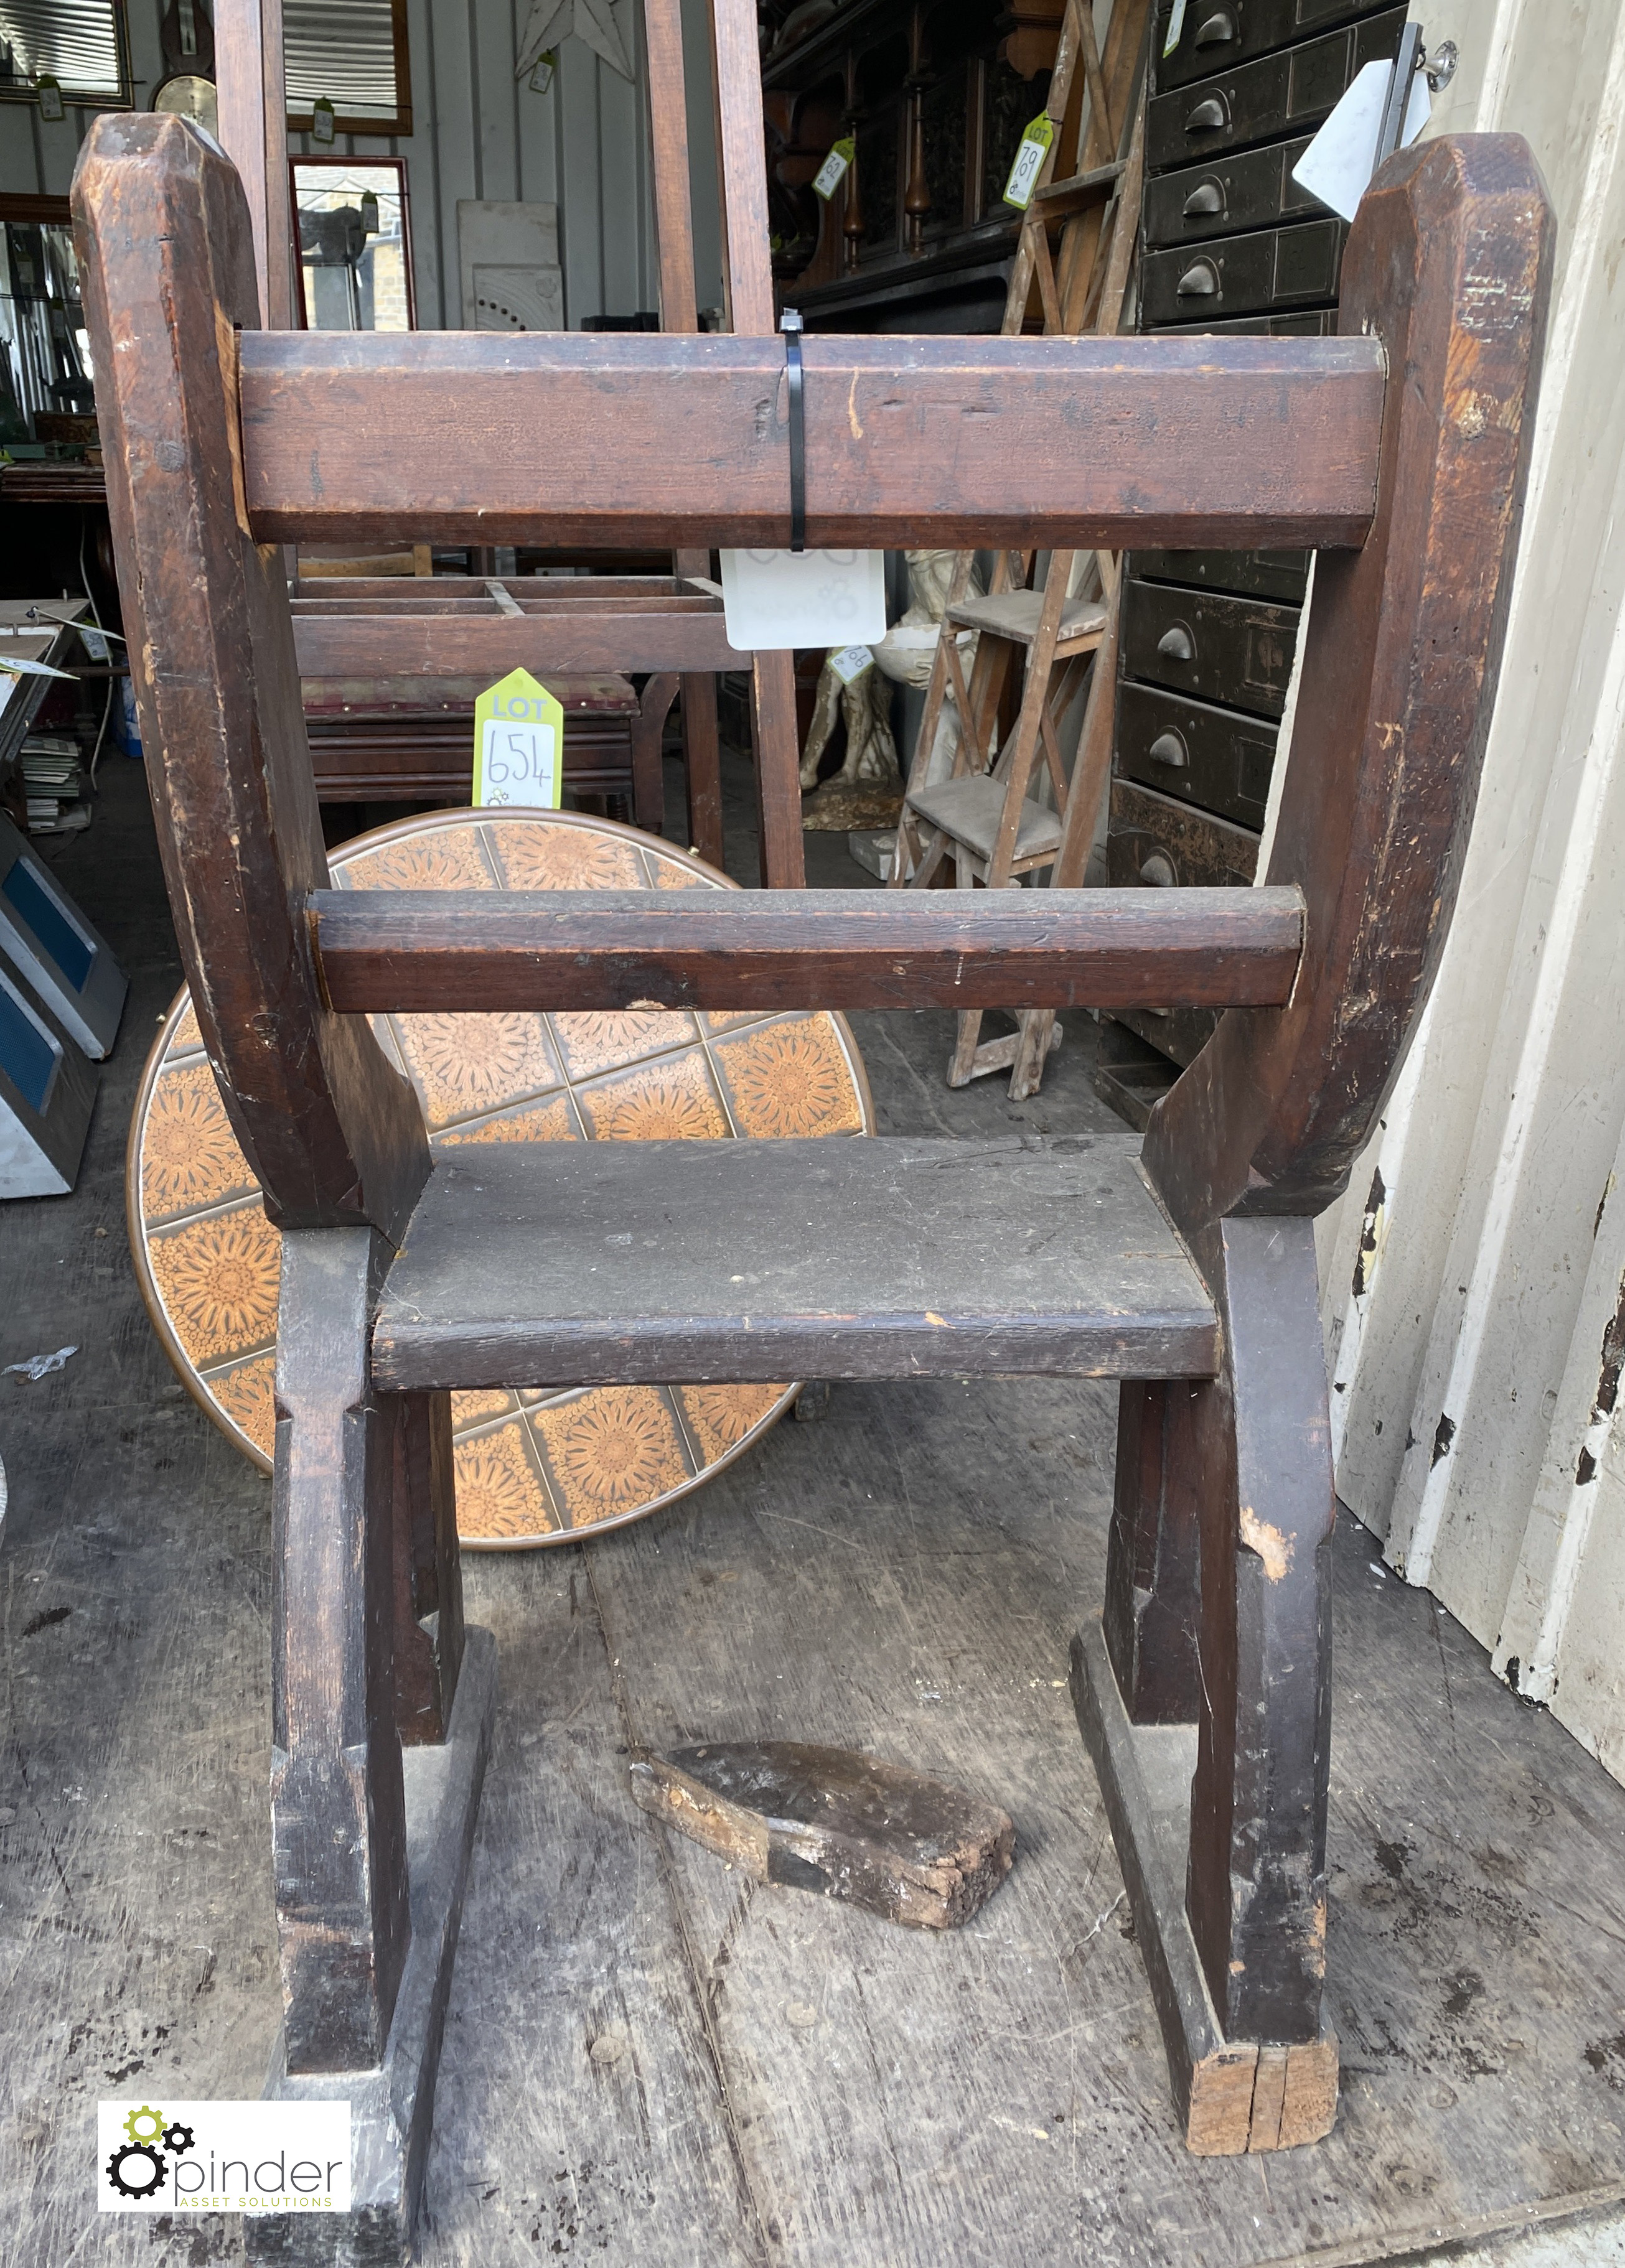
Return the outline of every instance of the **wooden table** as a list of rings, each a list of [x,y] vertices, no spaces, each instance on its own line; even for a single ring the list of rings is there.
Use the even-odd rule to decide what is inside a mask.
[[[416,1086],[435,1150],[514,1141],[854,1135],[873,1131],[874,1114],[864,1066],[845,1019],[825,1012],[783,1013],[455,1014],[374,1017],[373,1028]],[[149,1057],[134,1114],[126,1189],[130,1239],[144,1300],[188,1389],[241,1450],[269,1471],[280,1241],[232,1131],[184,990],[174,1003]],[[737,1456],[776,1421],[801,1389],[789,1383],[457,1393],[453,1399],[459,1533],[465,1547],[515,1549],[565,1543],[584,1530],[624,1525],[682,1496]],[[696,858],[616,824],[578,814],[505,815],[448,812],[397,822],[348,843],[329,860],[338,888],[727,888],[734,887]]]

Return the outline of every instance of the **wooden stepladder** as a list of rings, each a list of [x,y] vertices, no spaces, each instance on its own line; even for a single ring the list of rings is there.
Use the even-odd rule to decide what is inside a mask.
[[[1099,743],[1109,752],[1111,654],[1096,659],[1082,741],[1070,787],[1062,762],[1059,728],[1095,656],[1114,638],[1116,565],[1111,552],[1053,551],[1042,588],[1029,587],[1037,554],[1001,550],[985,597],[971,593],[973,554],[959,556],[913,758],[899,830],[891,887],[929,887],[950,867],[958,888],[1002,888],[1047,865],[1064,887],[1079,880],[1101,792]],[[1119,0],[1102,55],[1088,6],[1067,0],[1046,109],[1055,133],[1025,217],[1001,326],[1004,335],[1021,335],[1036,284],[1045,336],[1117,331],[1139,226],[1143,168],[1141,109],[1138,98],[1148,11],[1143,0]],[[1053,1011],[1023,1010],[1016,1033],[982,1042],[980,1011],[961,1012],[949,1086],[1010,1067],[1013,1098],[1037,1091],[1045,1055],[1060,1038]],[[1051,177],[1074,82],[1081,65],[1088,116],[1080,128],[1077,171],[1059,181]],[[933,782],[930,762],[949,696],[961,727],[949,777]],[[1000,748],[999,717],[1002,696],[1018,657],[1024,657],[1023,695],[1016,725]],[[1040,755],[1052,789],[1053,808],[1030,793]],[[968,631],[979,643],[967,683],[957,637]],[[1051,252],[1050,231],[1060,225],[1059,259]]]

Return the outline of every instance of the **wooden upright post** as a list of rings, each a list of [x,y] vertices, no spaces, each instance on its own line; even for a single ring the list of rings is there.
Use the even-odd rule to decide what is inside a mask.
[[[287,164],[285,74],[281,0],[217,0],[215,13],[216,71],[220,143],[237,169],[248,201],[262,329],[289,328],[292,325],[293,230]]]
[[[770,248],[757,21],[751,0],[712,0],[718,130],[722,186],[724,263],[733,331],[741,335],[772,336],[776,329]],[[805,887],[794,657],[790,652],[759,652],[754,659],[754,727],[762,883],[769,888]]]

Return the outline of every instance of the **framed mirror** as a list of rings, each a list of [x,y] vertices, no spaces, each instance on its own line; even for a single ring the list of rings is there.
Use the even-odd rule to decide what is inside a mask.
[[[124,0],[0,0],[0,99],[33,101],[61,116],[62,107],[129,107],[133,99]]]
[[[284,0],[283,27],[289,133],[311,133],[315,104],[331,103],[334,132],[381,137],[411,135],[412,117],[406,0]],[[33,0],[33,4],[47,8],[50,0]]]
[[[405,331],[416,328],[405,161],[398,158],[294,158],[288,161],[299,254],[296,268],[299,326],[307,329]]]
[[[93,392],[78,266],[67,198],[0,195],[0,445],[15,455],[44,455],[67,443],[89,440],[93,427]]]

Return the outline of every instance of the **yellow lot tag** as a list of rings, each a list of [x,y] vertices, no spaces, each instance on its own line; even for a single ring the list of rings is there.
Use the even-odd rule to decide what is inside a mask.
[[[559,808],[562,791],[563,712],[559,702],[521,667],[484,693],[476,703],[472,803],[476,807]]]
[[[1040,114],[1027,126],[1018,146],[1003,195],[1003,202],[1024,210],[1030,203],[1044,162],[1055,136],[1055,125],[1046,113]]]

